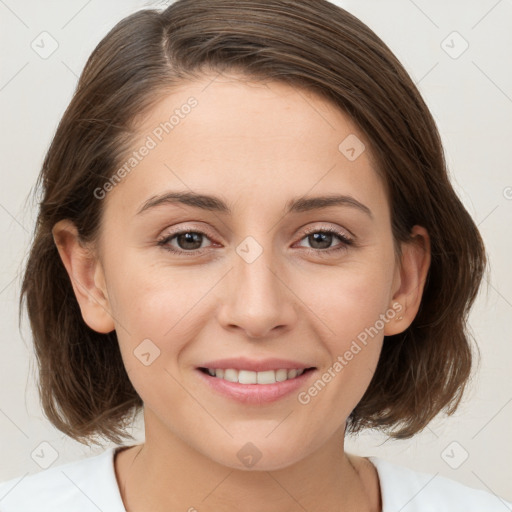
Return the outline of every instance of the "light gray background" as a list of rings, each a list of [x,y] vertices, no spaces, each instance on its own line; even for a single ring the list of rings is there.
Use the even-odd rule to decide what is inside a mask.
[[[457,414],[450,418],[439,417],[422,433],[407,441],[386,441],[384,436],[369,432],[347,442],[347,450],[364,455],[377,455],[420,471],[443,475],[512,500],[512,433],[512,402],[510,321],[512,310],[512,274],[510,270],[512,203],[512,0],[447,1],[437,0],[341,0],[336,2],[368,24],[390,46],[414,79],[432,111],[440,129],[454,186],[481,230],[490,255],[491,271],[475,304],[470,323],[482,353],[481,366]],[[37,395],[35,363],[26,315],[20,334],[17,321],[20,278],[35,221],[35,207],[25,201],[35,182],[47,148],[71,96],[85,61],[98,42],[118,20],[142,7],[164,7],[164,2],[77,0],[22,1],[0,0],[1,71],[0,76],[1,147],[0,218],[3,245],[0,254],[0,289],[2,337],[0,345],[0,455],[0,481],[42,470],[36,461],[54,466],[104,451],[97,447],[92,449],[66,438],[43,417]],[[39,35],[46,30],[59,46],[48,58],[42,58],[30,45],[51,49],[51,38]],[[133,430],[139,441],[144,439],[140,421]],[[469,48],[457,57],[466,40]],[[33,453],[46,454],[39,460]]]

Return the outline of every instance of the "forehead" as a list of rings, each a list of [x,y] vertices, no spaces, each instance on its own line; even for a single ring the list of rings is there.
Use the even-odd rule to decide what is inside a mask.
[[[138,124],[132,150],[139,154],[126,176],[108,196],[108,201],[116,201],[128,215],[132,215],[144,200],[167,189],[211,193],[223,196],[231,203],[262,205],[261,201],[285,203],[292,197],[330,192],[351,193],[363,202],[385,203],[383,185],[372,166],[369,151],[363,135],[349,117],[327,100],[310,92],[279,82],[258,83],[235,77],[212,77],[192,82],[184,82],[177,89],[163,97]]]

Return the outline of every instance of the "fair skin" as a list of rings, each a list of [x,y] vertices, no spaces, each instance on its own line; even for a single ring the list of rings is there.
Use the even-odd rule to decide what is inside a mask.
[[[53,233],[87,325],[102,334],[116,330],[127,374],[144,403],[145,443],[119,452],[114,463],[126,511],[159,510],[242,511],[290,512],[307,510],[380,511],[382,506],[377,471],[367,459],[344,453],[345,420],[361,399],[376,368],[384,336],[405,331],[417,313],[430,260],[429,238],[425,228],[414,226],[412,243],[402,244],[401,266],[395,258],[388,199],[383,184],[371,164],[368,148],[352,162],[337,147],[350,133],[366,139],[348,117],[325,100],[281,83],[251,83],[233,77],[193,81],[163,98],[141,122],[134,150],[141,146],[152,131],[192,95],[199,103],[107,196],[99,243],[89,251],[78,243],[74,226],[66,220],[55,225]],[[238,355],[260,360],[269,357],[299,360],[314,368],[301,391],[308,388],[349,348],[352,341],[396,303],[402,304],[402,320],[392,319],[307,405],[299,403],[296,392],[267,404],[243,404],[213,391],[197,376],[199,362]],[[182,204],[165,204],[136,214],[147,198],[172,190],[218,196],[230,206],[232,213],[205,210]],[[307,211],[283,213],[289,200],[335,193],[351,196],[371,210],[371,216],[362,209],[345,204]],[[146,367],[132,352],[146,338],[159,348],[160,356]],[[203,232],[195,245],[176,236],[166,244],[185,255],[168,252],[156,242],[174,231]],[[250,235],[263,250],[250,264],[235,250]],[[262,458],[249,469],[236,455],[248,441],[257,447]],[[311,227],[313,234],[331,227],[355,242],[350,246],[327,232],[324,242],[303,231]],[[333,247],[344,247],[336,252],[324,252]]]

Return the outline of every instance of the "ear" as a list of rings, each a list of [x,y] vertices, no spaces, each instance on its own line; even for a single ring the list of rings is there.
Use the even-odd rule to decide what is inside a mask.
[[[387,336],[397,334],[404,331],[413,321],[420,307],[423,291],[431,260],[430,238],[426,229],[415,224],[411,231],[411,241],[401,243],[402,255],[400,263],[395,272],[394,287],[394,293],[392,299],[392,303],[397,314],[392,321],[387,323],[383,333]],[[400,303],[400,310],[396,303]]]
[[[79,238],[78,232],[74,224],[67,218],[56,223],[52,229],[53,237],[59,253],[68,274],[84,320],[91,329],[101,333],[108,333],[114,330],[114,324],[110,309],[103,271],[100,263],[89,248],[85,246]]]

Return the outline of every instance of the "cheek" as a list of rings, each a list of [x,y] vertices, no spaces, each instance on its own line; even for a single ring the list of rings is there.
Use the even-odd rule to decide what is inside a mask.
[[[202,272],[192,267],[177,267],[171,268],[167,265],[150,265],[139,262],[132,265],[126,261],[115,270],[116,328],[121,352],[126,370],[135,388],[144,401],[149,403],[167,398],[181,396],[183,390],[173,377],[179,379],[183,378],[184,355],[195,340],[199,339],[206,326],[214,317],[212,307],[212,295],[208,293],[218,281],[218,274],[205,267]]]
[[[198,334],[190,330],[196,328],[196,323],[188,320],[195,295],[190,287],[186,293],[175,288],[167,286],[161,279],[153,280],[147,274],[144,279],[127,279],[119,286],[118,293],[123,293],[124,299],[118,303],[118,317],[123,326],[116,327],[123,362],[129,378],[138,394],[149,407],[158,409],[159,404],[168,403],[170,396],[175,404],[187,398],[178,381],[179,373],[176,368],[180,355],[189,341]]]
[[[159,252],[155,252],[153,260],[142,255],[129,255],[122,261],[112,267],[111,280],[114,294],[115,316],[133,336],[162,338],[172,336],[174,331],[182,329],[184,324],[182,320],[215,282],[215,277],[206,271],[201,272],[190,266],[171,266]],[[148,253],[154,249],[147,249]]]
[[[395,314],[390,297],[394,261],[392,252],[386,259],[380,252],[381,257],[355,261],[332,272],[323,279],[315,279],[315,286],[310,288],[307,305],[320,320],[318,336],[327,355],[325,367],[321,369],[320,376],[328,389],[320,403],[327,407],[335,407],[349,414],[362,397],[370,382],[378,362],[383,340],[383,331],[386,323],[393,321]]]
[[[359,262],[345,266],[327,273],[323,276],[315,275],[314,286],[310,286],[302,292],[308,298],[307,303],[309,307],[321,320],[325,327],[326,339],[332,347],[341,350],[361,333],[375,326],[380,332],[384,329],[380,318],[387,310],[392,310],[390,300],[393,267],[391,261],[383,259],[379,262]]]

